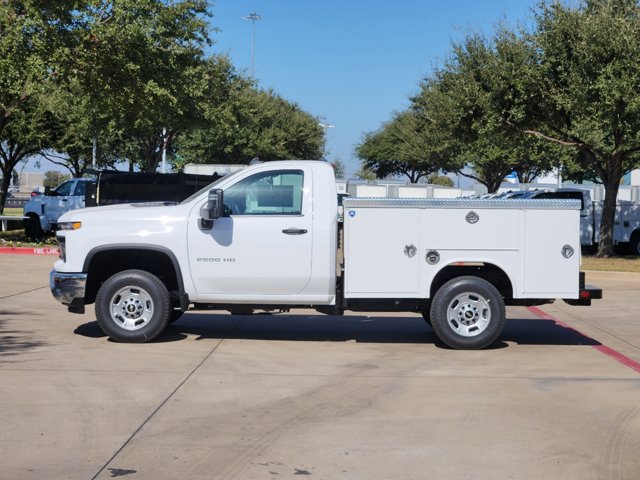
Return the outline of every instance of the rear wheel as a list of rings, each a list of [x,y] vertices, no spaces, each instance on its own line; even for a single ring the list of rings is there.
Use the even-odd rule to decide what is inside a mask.
[[[482,349],[492,344],[498,337],[503,329],[506,318],[504,300],[496,288],[489,282],[481,278],[469,276],[465,276],[450,280],[439,289],[433,298],[430,314],[433,329],[440,340],[450,347],[457,349]]]
[[[169,321],[171,303],[169,294],[165,285],[156,276],[141,270],[128,270],[117,273],[104,282],[100,288],[96,297],[96,317],[101,328],[111,339],[120,342],[136,343],[147,342],[158,336],[166,327]]]

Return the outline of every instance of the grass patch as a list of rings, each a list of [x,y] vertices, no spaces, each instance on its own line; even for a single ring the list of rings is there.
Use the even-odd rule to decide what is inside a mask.
[[[14,207],[8,208],[10,207],[5,207],[2,215],[11,216],[17,216],[22,217],[23,215],[23,209],[19,207]]]
[[[27,239],[24,233],[24,230],[10,230],[4,232],[0,231],[0,247],[33,247],[54,246],[58,246],[54,236],[49,236],[44,238],[38,242],[31,241]]]
[[[582,256],[582,262],[581,269],[585,270],[608,271],[631,272],[640,273],[640,258],[635,256],[607,258],[596,258],[592,256]]]

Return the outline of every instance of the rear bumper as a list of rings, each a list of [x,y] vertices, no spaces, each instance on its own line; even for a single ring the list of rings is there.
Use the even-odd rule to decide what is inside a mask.
[[[585,273],[580,271],[579,288],[579,295],[578,299],[563,299],[567,304],[577,306],[591,306],[591,300],[598,299],[602,299],[603,294],[601,289],[595,286],[585,284]]]
[[[52,294],[56,300],[67,306],[70,312],[79,313],[84,313],[84,301],[87,273],[60,273],[53,269],[50,273],[50,287]]]

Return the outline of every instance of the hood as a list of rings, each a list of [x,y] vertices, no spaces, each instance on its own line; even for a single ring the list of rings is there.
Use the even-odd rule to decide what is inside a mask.
[[[84,208],[67,212],[59,218],[59,222],[75,221],[90,222],[118,222],[136,220],[142,221],[146,220],[174,218],[178,219],[186,216],[192,206],[183,206],[165,202],[147,202],[149,203],[119,204],[105,206]]]

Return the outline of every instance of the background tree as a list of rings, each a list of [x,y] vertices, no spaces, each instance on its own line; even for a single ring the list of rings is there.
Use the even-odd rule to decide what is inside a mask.
[[[46,171],[44,175],[43,186],[53,188],[57,186],[70,178],[70,176],[58,171],[50,170]]]
[[[96,168],[114,167],[118,159],[118,149],[114,146],[116,133],[110,124],[108,116],[104,112],[97,114],[94,110],[91,95],[85,91],[76,79],[66,77],[64,84],[51,87],[49,94],[44,102],[54,121],[47,149],[40,153],[52,163],[66,168],[74,178],[81,178],[93,165],[93,146],[94,138],[98,139],[96,153]]]
[[[595,173],[606,189],[600,232],[598,256],[605,257],[613,255],[613,232],[616,200],[622,177],[640,164],[640,41],[640,8],[635,0],[587,0],[573,6],[557,2],[542,4],[537,11],[535,32],[529,38],[538,56],[532,74],[525,77],[527,83],[523,88],[510,90],[509,121],[536,137],[573,150],[578,170]]]
[[[204,98],[202,117],[205,126],[191,130],[178,141],[176,151],[181,163],[246,163],[255,156],[262,160],[319,159],[323,156],[324,132],[317,118],[304,111],[296,104],[288,101],[271,91],[263,91],[256,88],[251,81],[241,77],[231,68],[227,68],[224,74],[213,85],[221,84],[223,88],[214,88],[215,93]]]
[[[340,158],[336,158],[332,163],[332,164],[334,171],[335,177],[338,178],[342,179],[346,178],[347,172],[346,173],[346,168],[344,164]]]
[[[376,179],[377,178],[376,174],[372,171],[364,167],[360,167],[362,168],[356,173],[356,177],[359,179],[368,181],[372,181]]]
[[[87,1],[82,3],[83,7],[73,10],[75,44],[65,52],[65,78],[70,79],[60,83],[72,93],[79,89],[87,101],[75,103],[79,110],[87,115],[88,128],[78,129],[68,142],[73,151],[67,153],[70,159],[77,156],[79,144],[84,149],[93,143],[94,136],[109,144],[111,149],[118,148],[117,155],[137,164],[142,171],[155,171],[161,159],[163,147],[170,149],[173,141],[182,130],[192,126],[205,48],[209,43],[207,18],[209,14],[206,0],[156,1],[121,0],[98,2]]]
[[[451,178],[441,174],[435,173],[430,175],[427,179],[428,184],[445,186],[448,187],[454,187],[454,182]]]
[[[56,72],[54,61],[56,51],[64,40],[69,24],[67,12],[75,2],[61,0],[53,5],[43,1],[26,2],[8,0],[0,2],[0,85],[0,169],[2,173],[2,183],[0,187],[0,212],[3,211],[12,173],[18,163],[41,148],[40,132],[47,120],[38,105],[38,98],[46,89],[52,74]]]
[[[504,120],[504,111],[498,100],[505,84],[517,79],[518,75],[528,66],[527,61],[531,56],[530,45],[507,30],[501,29],[492,40],[478,34],[469,35],[460,43],[454,44],[451,58],[444,67],[422,82],[420,93],[412,99],[414,108],[420,117],[432,123],[442,136],[447,138],[450,169],[463,176],[471,178],[486,186],[488,191],[492,193],[498,189],[507,174],[516,171],[520,177],[530,181],[537,176],[552,169],[557,149],[544,142],[530,137],[515,129]]]
[[[446,162],[441,145],[436,141],[429,123],[423,121],[411,110],[406,110],[395,115],[393,119],[382,126],[379,130],[366,134],[364,140],[356,148],[356,154],[361,160],[363,169],[373,172],[377,178],[385,178],[390,176],[405,175],[411,183],[416,183],[422,178],[438,171],[444,166]]]

